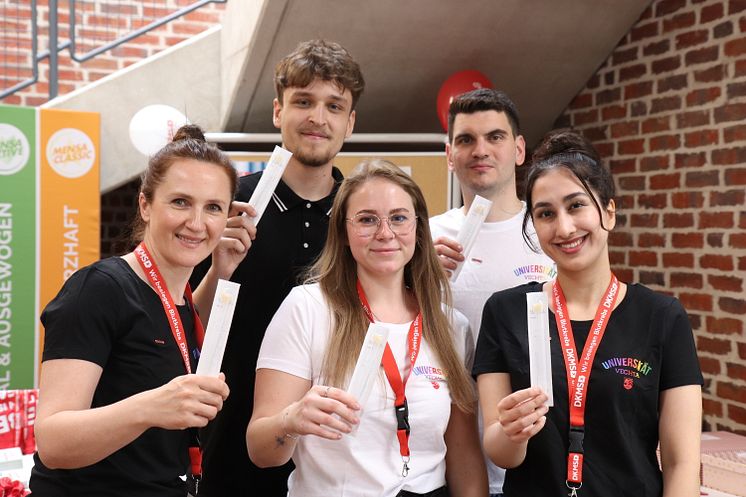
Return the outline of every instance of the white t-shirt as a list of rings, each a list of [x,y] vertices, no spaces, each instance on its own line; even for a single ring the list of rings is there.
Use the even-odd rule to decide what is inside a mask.
[[[341,440],[332,441],[313,436],[303,436],[298,441],[292,458],[296,466],[288,481],[289,496],[308,497],[323,496],[368,497],[394,496],[401,490],[424,493],[445,485],[445,459],[446,447],[444,437],[450,416],[451,404],[450,392],[440,364],[424,339],[420,351],[406,385],[406,391],[411,429],[409,444],[411,457],[408,476],[401,477],[402,461],[397,437],[394,407],[395,396],[381,368],[379,378],[374,384],[369,397],[363,406],[360,425],[353,435],[344,435]],[[267,329],[259,354],[257,369],[274,369],[322,384],[321,369],[331,324],[331,313],[318,284],[295,287],[281,305]],[[389,344],[402,374],[405,363],[409,324],[383,324],[389,328]],[[454,341],[457,352],[463,357],[466,347],[473,347],[466,318],[454,310]]]
[[[483,223],[474,243],[471,251],[456,281],[451,283],[454,307],[467,317],[475,344],[481,324],[481,318],[484,305],[488,298],[495,292],[533,281],[546,281],[556,277],[556,268],[554,262],[541,252],[536,254],[527,244],[522,236],[522,224],[526,207],[524,202],[520,213],[505,221]],[[429,219],[433,240],[443,235],[455,240],[465,220],[464,208],[456,208]],[[486,456],[490,494],[501,493],[505,471],[495,465]],[[529,232],[533,233],[533,226],[529,224]],[[474,355],[467,350],[467,357]]]
[[[525,242],[522,235],[522,225],[525,209],[525,202],[523,210],[508,220],[483,224],[457,280],[451,283],[454,307],[467,317],[476,342],[476,336],[480,328],[482,311],[486,301],[494,292],[520,285],[532,281],[547,281],[557,276],[554,262],[541,252],[536,254]],[[465,220],[464,208],[456,208],[429,219],[433,239],[443,236],[455,239]],[[529,223],[529,231],[533,233],[533,226]]]

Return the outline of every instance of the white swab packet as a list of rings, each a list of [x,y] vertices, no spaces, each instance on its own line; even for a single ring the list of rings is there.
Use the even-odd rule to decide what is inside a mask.
[[[547,296],[542,292],[526,293],[528,325],[528,342],[530,373],[530,382],[532,387],[540,387],[548,397],[547,406],[553,407],[553,391],[551,361],[551,354],[548,315],[548,303]]]
[[[196,375],[211,376],[218,376],[220,369],[234,313],[240,284],[219,278],[217,286],[203,345],[196,371]]]
[[[347,389],[347,392],[354,396],[361,407],[365,404],[369,396],[373,383],[376,379],[381,363],[382,358],[388,338],[389,330],[384,326],[378,323],[371,323],[368,328],[360,353]],[[358,424],[353,430],[353,434],[356,432]],[[361,410],[358,417],[362,416]]]
[[[489,212],[492,205],[491,201],[477,195],[474,199],[465,219],[464,223],[457,236],[456,241],[463,246],[464,261],[458,262],[456,269],[452,272],[451,279],[452,283],[456,281],[468,257],[481,227]]]
[[[292,153],[282,147],[276,146],[269,160],[267,167],[263,170],[262,175],[248,203],[256,210],[257,214],[253,219],[254,225],[258,225],[261,218],[280,180],[291,157]]]

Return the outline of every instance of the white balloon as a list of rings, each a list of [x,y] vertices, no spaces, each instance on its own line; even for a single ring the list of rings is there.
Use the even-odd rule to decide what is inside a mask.
[[[166,105],[156,104],[144,107],[135,114],[130,121],[129,130],[130,139],[135,148],[144,155],[150,156],[169,143],[179,127],[189,122],[183,114],[174,108]]]

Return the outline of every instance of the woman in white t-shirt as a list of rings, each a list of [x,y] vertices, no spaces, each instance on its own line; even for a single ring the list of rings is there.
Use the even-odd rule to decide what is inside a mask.
[[[451,320],[440,302],[450,300],[447,282],[432,245],[425,202],[419,187],[396,166],[381,159],[362,163],[341,185],[332,208],[327,244],[312,271],[312,283],[294,288],[277,312],[267,330],[258,359],[253,416],[247,430],[247,446],[251,458],[259,467],[278,466],[292,458],[296,467],[289,480],[289,496],[483,496],[487,494],[486,477],[476,428],[474,390],[463,361],[468,328],[462,315]],[[368,398],[360,402],[345,391],[371,320],[389,327],[389,347]]]

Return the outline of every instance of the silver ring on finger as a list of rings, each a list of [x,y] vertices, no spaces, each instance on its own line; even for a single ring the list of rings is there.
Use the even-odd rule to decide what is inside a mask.
[[[324,391],[322,396],[326,398],[329,397],[329,392],[331,388],[331,386],[327,386]]]

